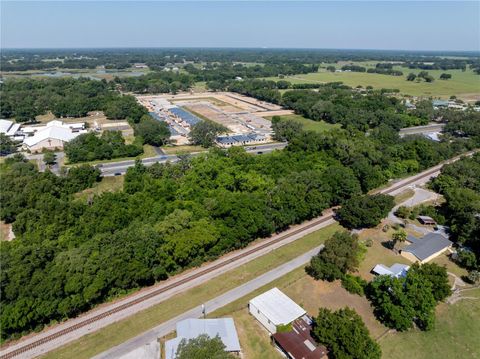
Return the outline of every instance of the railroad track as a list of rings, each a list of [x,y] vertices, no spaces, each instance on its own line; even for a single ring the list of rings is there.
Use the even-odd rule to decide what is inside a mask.
[[[260,250],[267,248],[284,240],[292,236],[303,232],[327,221],[334,218],[333,209],[328,209],[331,213],[309,223],[286,234],[266,242],[214,265],[153,291],[106,311],[75,324],[69,327],[9,352],[0,356],[0,359],[10,359],[27,352],[37,347],[88,325],[143,302],[180,285],[187,283],[191,281],[250,255]],[[378,193],[388,194],[407,186],[412,183],[430,176],[441,169],[444,164],[436,166],[430,170],[423,172],[420,176],[418,175],[413,178],[395,186],[387,188],[383,190],[375,191]],[[453,159],[444,163],[450,163],[461,157],[458,156]],[[464,155],[470,155],[476,152],[476,150]]]

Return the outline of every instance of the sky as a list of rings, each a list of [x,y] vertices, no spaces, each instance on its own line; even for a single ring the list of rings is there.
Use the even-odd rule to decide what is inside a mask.
[[[480,1],[465,2],[431,1],[422,2],[392,1],[381,2],[367,1],[265,1],[155,1],[151,2],[135,1],[32,1],[7,1],[1,0],[1,48],[63,48],[128,47],[248,47],[293,48],[373,49],[480,51]]]

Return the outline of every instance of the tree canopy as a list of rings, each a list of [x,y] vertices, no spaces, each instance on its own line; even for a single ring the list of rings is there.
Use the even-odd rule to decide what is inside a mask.
[[[396,278],[386,275],[376,277],[370,284],[366,293],[374,308],[374,312],[378,319],[386,326],[402,331],[410,329],[414,324],[422,330],[428,330],[432,329],[435,319],[435,307],[438,301],[445,299],[450,293],[450,288],[446,269],[435,264],[425,264],[421,265],[415,264],[409,269],[405,277]]]
[[[215,143],[216,137],[220,134],[228,131],[225,127],[221,125],[214,122],[205,120],[199,122],[193,126],[189,134],[191,140],[193,144],[200,145],[205,148],[212,147]]]
[[[331,281],[343,278],[347,272],[355,270],[359,264],[359,257],[362,251],[361,247],[359,245],[357,235],[351,235],[347,232],[336,232],[333,236],[326,241],[324,249],[311,259],[309,266],[306,267],[306,272],[317,280],[326,280]]]
[[[211,338],[205,334],[199,335],[199,337],[187,340],[183,339],[180,343],[175,354],[175,359],[232,359],[236,358],[234,355],[225,351],[225,346],[219,337]]]
[[[314,324],[312,332],[314,338],[321,343],[327,346],[331,357],[335,358],[354,359],[381,359],[381,350],[379,345],[371,338],[370,334],[361,317],[352,309],[347,307],[334,312],[325,308],[320,308],[318,316],[314,320]]]
[[[347,228],[351,229],[356,228],[370,228],[379,224],[381,220],[387,216],[389,212],[395,205],[393,196],[378,194],[376,195],[368,195],[353,197],[345,201],[341,208],[336,213],[341,224]]]

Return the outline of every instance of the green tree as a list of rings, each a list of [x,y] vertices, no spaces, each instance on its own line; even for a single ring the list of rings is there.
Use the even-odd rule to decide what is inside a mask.
[[[56,162],[56,156],[54,152],[52,151],[46,151],[43,156],[43,161],[44,161],[46,165],[50,166],[55,164]]]
[[[291,120],[285,120],[278,116],[272,116],[272,129],[274,132],[274,139],[278,141],[287,141],[295,136],[301,131],[303,126],[298,122]]]
[[[211,338],[207,335],[202,334],[198,337],[190,340],[182,339],[177,349],[175,356],[176,359],[235,359],[234,355],[225,351],[225,346],[219,337]]]
[[[451,287],[448,278],[446,267],[437,265],[436,263],[426,263],[422,265],[415,264],[411,267],[409,271],[422,277],[426,279],[431,283],[432,287],[432,292],[434,297],[437,302],[441,301],[447,298],[451,293]]]
[[[228,129],[221,125],[210,121],[200,121],[192,127],[189,135],[191,140],[193,144],[199,145],[205,148],[214,146],[216,137],[220,134],[228,131]]]
[[[312,257],[310,264],[306,267],[306,271],[309,275],[318,280],[323,280],[332,281],[336,279],[341,279],[349,271],[355,270],[359,264],[359,258],[361,254],[361,249],[358,242],[358,237],[355,235],[351,235],[347,232],[337,232],[325,242],[325,247],[316,256]]]
[[[407,81],[414,81],[417,77],[418,76],[413,73],[409,73],[407,76]]]
[[[367,296],[374,307],[374,312],[378,319],[386,326],[402,331],[410,329],[414,323],[422,330],[430,330],[433,326],[435,318],[435,308],[437,301],[444,298],[449,292],[445,269],[437,266],[426,266],[424,270],[423,266],[414,265],[407,273],[406,277],[398,278],[385,275],[376,277],[369,285],[367,291]]]
[[[140,120],[139,123],[134,125],[135,136],[138,136],[142,138],[144,144],[149,144],[155,146],[161,146],[165,144],[168,140],[170,136],[170,131],[167,124],[164,122],[155,120],[148,115],[143,115]]]
[[[440,79],[443,80],[448,80],[452,78],[452,75],[447,73],[443,73],[440,75]]]
[[[326,70],[330,72],[334,72],[336,71],[336,67],[334,66],[327,66]]]
[[[326,345],[332,357],[336,358],[353,359],[381,359],[381,350],[379,345],[372,339],[368,330],[360,316],[352,309],[347,307],[334,312],[325,308],[320,308],[318,316],[315,318],[312,333],[313,337],[319,342]]]
[[[354,228],[370,228],[379,224],[381,220],[387,216],[389,211],[394,207],[394,200],[392,196],[380,194],[372,195],[373,196],[368,195],[353,197],[345,202],[341,208],[337,211],[337,215],[341,224],[347,228],[351,229]]]
[[[16,151],[16,147],[14,143],[9,137],[2,133],[0,133],[0,156],[4,156],[15,152]]]
[[[402,229],[395,231],[392,235],[392,239],[394,246],[394,247],[399,243],[403,243],[406,241],[407,237],[407,233]]]

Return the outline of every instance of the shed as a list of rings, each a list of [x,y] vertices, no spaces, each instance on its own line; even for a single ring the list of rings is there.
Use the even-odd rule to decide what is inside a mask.
[[[429,261],[435,258],[447,250],[454,244],[441,233],[430,233],[419,239],[418,239],[410,235],[407,240],[413,243],[401,250],[401,255],[413,262],[427,263]],[[412,239],[415,238],[415,241]]]
[[[410,268],[408,265],[397,263],[396,263],[389,267],[388,267],[382,264],[377,264],[372,270],[373,273],[377,275],[388,275],[397,278],[404,277],[409,269]]]
[[[431,217],[427,216],[418,216],[417,218],[420,223],[426,225],[436,225],[436,221]]]
[[[292,330],[285,332],[278,332],[272,336],[273,341],[276,345],[287,357],[293,359],[322,359],[327,357],[327,347],[320,345],[311,336],[312,325],[311,327],[312,322],[310,318],[306,315],[301,318],[296,320],[292,324]]]
[[[239,353],[241,349],[236,329],[232,318],[200,319],[193,318],[181,321],[176,324],[177,337],[165,342],[165,359],[174,359],[178,346],[183,339],[187,340],[196,338],[201,335],[205,334],[212,338],[219,336],[225,346],[225,351],[235,353]]]
[[[270,290],[254,298],[249,301],[249,311],[269,332],[273,334],[277,332],[277,326],[282,325],[287,325],[306,314],[306,311],[297,304],[277,288],[275,287]]]

